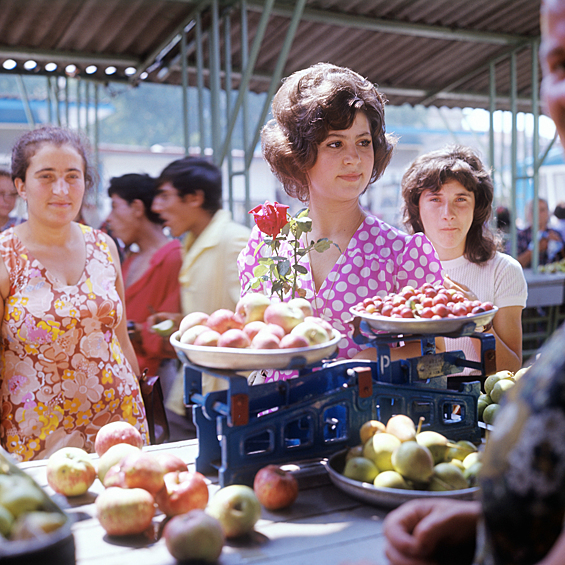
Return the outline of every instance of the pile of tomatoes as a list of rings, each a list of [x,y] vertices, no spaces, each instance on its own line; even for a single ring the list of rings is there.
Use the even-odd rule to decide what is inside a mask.
[[[358,313],[394,318],[443,319],[475,315],[486,312],[494,308],[492,303],[475,300],[470,300],[462,293],[453,289],[448,289],[441,285],[434,285],[430,283],[424,283],[418,290],[411,286],[406,286],[398,293],[389,294],[384,297],[376,296],[364,299],[353,308]]]

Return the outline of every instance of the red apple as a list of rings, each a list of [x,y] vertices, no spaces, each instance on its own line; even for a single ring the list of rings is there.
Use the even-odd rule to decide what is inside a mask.
[[[215,347],[221,334],[215,330],[209,329],[206,331],[204,331],[197,336],[193,343],[195,345],[200,346]]]
[[[181,320],[179,327],[179,331],[181,335],[187,330],[192,327],[199,325],[204,325],[208,319],[209,315],[203,312],[196,311],[188,314]]]
[[[277,510],[285,508],[293,504],[297,497],[299,489],[297,480],[292,474],[282,469],[276,465],[267,465],[258,471],[255,477],[253,487],[259,501],[267,510]]]
[[[297,335],[291,333],[284,336],[280,341],[279,345],[280,349],[297,348],[309,347],[310,345],[309,341],[303,336]]]
[[[272,333],[267,329],[264,329],[257,333],[257,334],[253,339],[250,347],[253,349],[278,349],[279,347],[280,340],[277,336]]]
[[[101,525],[110,536],[119,536],[143,533],[151,524],[155,512],[155,508],[153,496],[145,490],[140,488],[125,489],[112,487],[107,489],[97,496],[95,505],[98,519]]]
[[[164,478],[165,472],[163,468],[155,457],[149,453],[141,451],[138,453],[134,453],[127,455],[116,465],[110,468],[106,474],[104,484],[106,487],[113,486],[119,486],[123,488],[142,488],[154,495],[164,486]]]
[[[125,443],[121,443],[112,446],[99,458],[97,469],[98,477],[101,483],[105,485],[105,477],[110,468],[120,462],[120,460],[130,453],[140,452],[141,451],[138,447]]]
[[[279,325],[284,329],[285,333],[289,333],[295,326],[304,321],[304,313],[298,308],[291,306],[287,303],[283,302],[278,303],[273,303],[265,310],[264,317],[264,321],[268,324],[273,323]]]
[[[126,422],[120,421],[111,422],[100,428],[96,436],[95,443],[95,450],[98,456],[102,456],[111,446],[120,443],[128,443],[139,448],[143,447],[143,439],[139,431],[132,425]]]
[[[96,478],[96,470],[87,452],[82,449],[75,447],[64,447],[50,455],[46,468],[47,482],[55,492],[68,496],[78,496],[84,494],[93,483]]]
[[[204,509],[208,502],[209,494],[207,484],[203,475],[197,472],[181,471],[167,473],[164,477],[165,486],[155,495],[155,500],[160,510],[168,516],[172,516],[185,513],[195,509]]]
[[[217,346],[220,347],[243,348],[249,347],[250,343],[250,340],[247,334],[241,329],[232,328],[221,334],[218,339]]]
[[[165,471],[165,473],[169,473],[175,471],[188,471],[188,464],[179,457],[169,452],[155,452],[154,455],[157,459]]]
[[[264,312],[271,302],[269,298],[261,293],[254,292],[250,292],[242,296],[238,302],[235,309],[235,313],[242,318],[245,324],[255,321],[263,321]]]
[[[225,542],[225,537],[220,522],[202,510],[196,509],[185,514],[174,517],[164,526],[163,535],[167,549],[176,560],[182,562],[191,561],[214,563],[218,560]]]
[[[233,328],[242,329],[244,325],[244,322],[242,318],[230,310],[226,309],[219,309],[212,313],[209,317],[206,323],[207,326],[221,334],[228,330]]]
[[[257,333],[263,329],[267,328],[267,324],[261,321],[254,321],[249,323],[244,326],[243,331],[246,333],[250,340],[254,338]]]
[[[284,328],[278,325],[273,323],[269,323],[268,325],[267,323],[266,329],[279,338],[279,340],[283,338],[286,334]]]
[[[296,297],[288,301],[288,304],[294,307],[300,308],[302,311],[305,317],[313,315],[313,309],[309,301],[304,298]]]
[[[210,331],[210,328],[204,325],[196,325],[189,328],[182,333],[180,337],[179,341],[184,344],[193,344],[200,334]]]
[[[308,321],[310,321],[314,322],[318,324],[323,328],[324,328],[330,337],[331,337],[333,333],[333,329],[330,323],[323,319],[319,317],[315,316],[310,316],[306,317],[304,321],[310,322]]]

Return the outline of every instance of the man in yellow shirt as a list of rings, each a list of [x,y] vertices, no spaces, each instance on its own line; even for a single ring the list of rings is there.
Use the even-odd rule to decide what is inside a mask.
[[[234,310],[240,294],[237,264],[238,253],[247,245],[250,229],[231,220],[230,212],[222,209],[222,173],[216,166],[204,159],[191,157],[186,157],[168,164],[157,180],[158,192],[151,209],[161,216],[173,237],[182,237],[182,248],[183,262],[179,275],[182,311],[181,315],[161,313],[154,316],[155,322],[172,319],[178,324],[184,315],[194,311],[201,311],[209,314],[220,308]],[[192,424],[185,411],[183,400],[184,380],[180,372],[166,402],[171,432],[170,441],[182,439],[194,433]],[[226,386],[221,379],[203,376],[203,394]]]

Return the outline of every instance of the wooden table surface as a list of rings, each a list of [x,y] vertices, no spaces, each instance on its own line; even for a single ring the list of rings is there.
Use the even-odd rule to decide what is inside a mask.
[[[252,536],[238,540],[229,540],[224,547],[218,565],[254,564],[315,565],[380,565],[388,562],[384,556],[384,543],[382,525],[386,510],[367,505],[348,496],[331,483],[321,464],[310,464],[297,472],[300,488],[298,499],[291,508],[274,513],[264,510]],[[75,539],[77,563],[81,565],[172,565],[177,562],[167,551],[164,540],[158,540],[158,531],[163,515],[157,515],[154,520],[156,533],[154,537],[112,538],[106,535],[95,516],[94,498],[104,489],[97,479],[88,492],[84,496],[67,499],[68,510],[76,519],[73,529]],[[181,457],[193,469],[198,450],[197,439],[144,448],[149,451],[168,450]],[[45,460],[20,465],[50,494],[54,493],[47,484],[45,472]],[[210,476],[210,495],[219,488],[216,477]]]

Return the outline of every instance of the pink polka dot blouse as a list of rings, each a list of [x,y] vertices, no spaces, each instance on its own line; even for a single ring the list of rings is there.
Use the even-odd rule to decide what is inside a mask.
[[[348,323],[351,318],[350,308],[367,297],[384,296],[391,292],[396,292],[406,285],[417,287],[426,282],[432,283],[442,280],[441,264],[432,245],[426,237],[420,233],[410,236],[387,224],[369,214],[351,239],[345,252],[341,255],[319,290],[315,291],[307,254],[302,261],[309,273],[299,278],[299,286],[306,290],[306,298],[311,302],[315,315],[323,318],[344,336],[339,345],[339,358],[351,358],[365,346],[357,344],[352,340],[352,330]],[[262,242],[263,234],[254,226],[248,244],[238,257],[238,267],[242,292],[253,277],[253,271],[260,257],[269,256],[271,249],[264,245],[255,256],[256,247]],[[279,255],[291,257],[291,247],[283,244]],[[262,291],[270,296],[270,284],[264,283]]]

